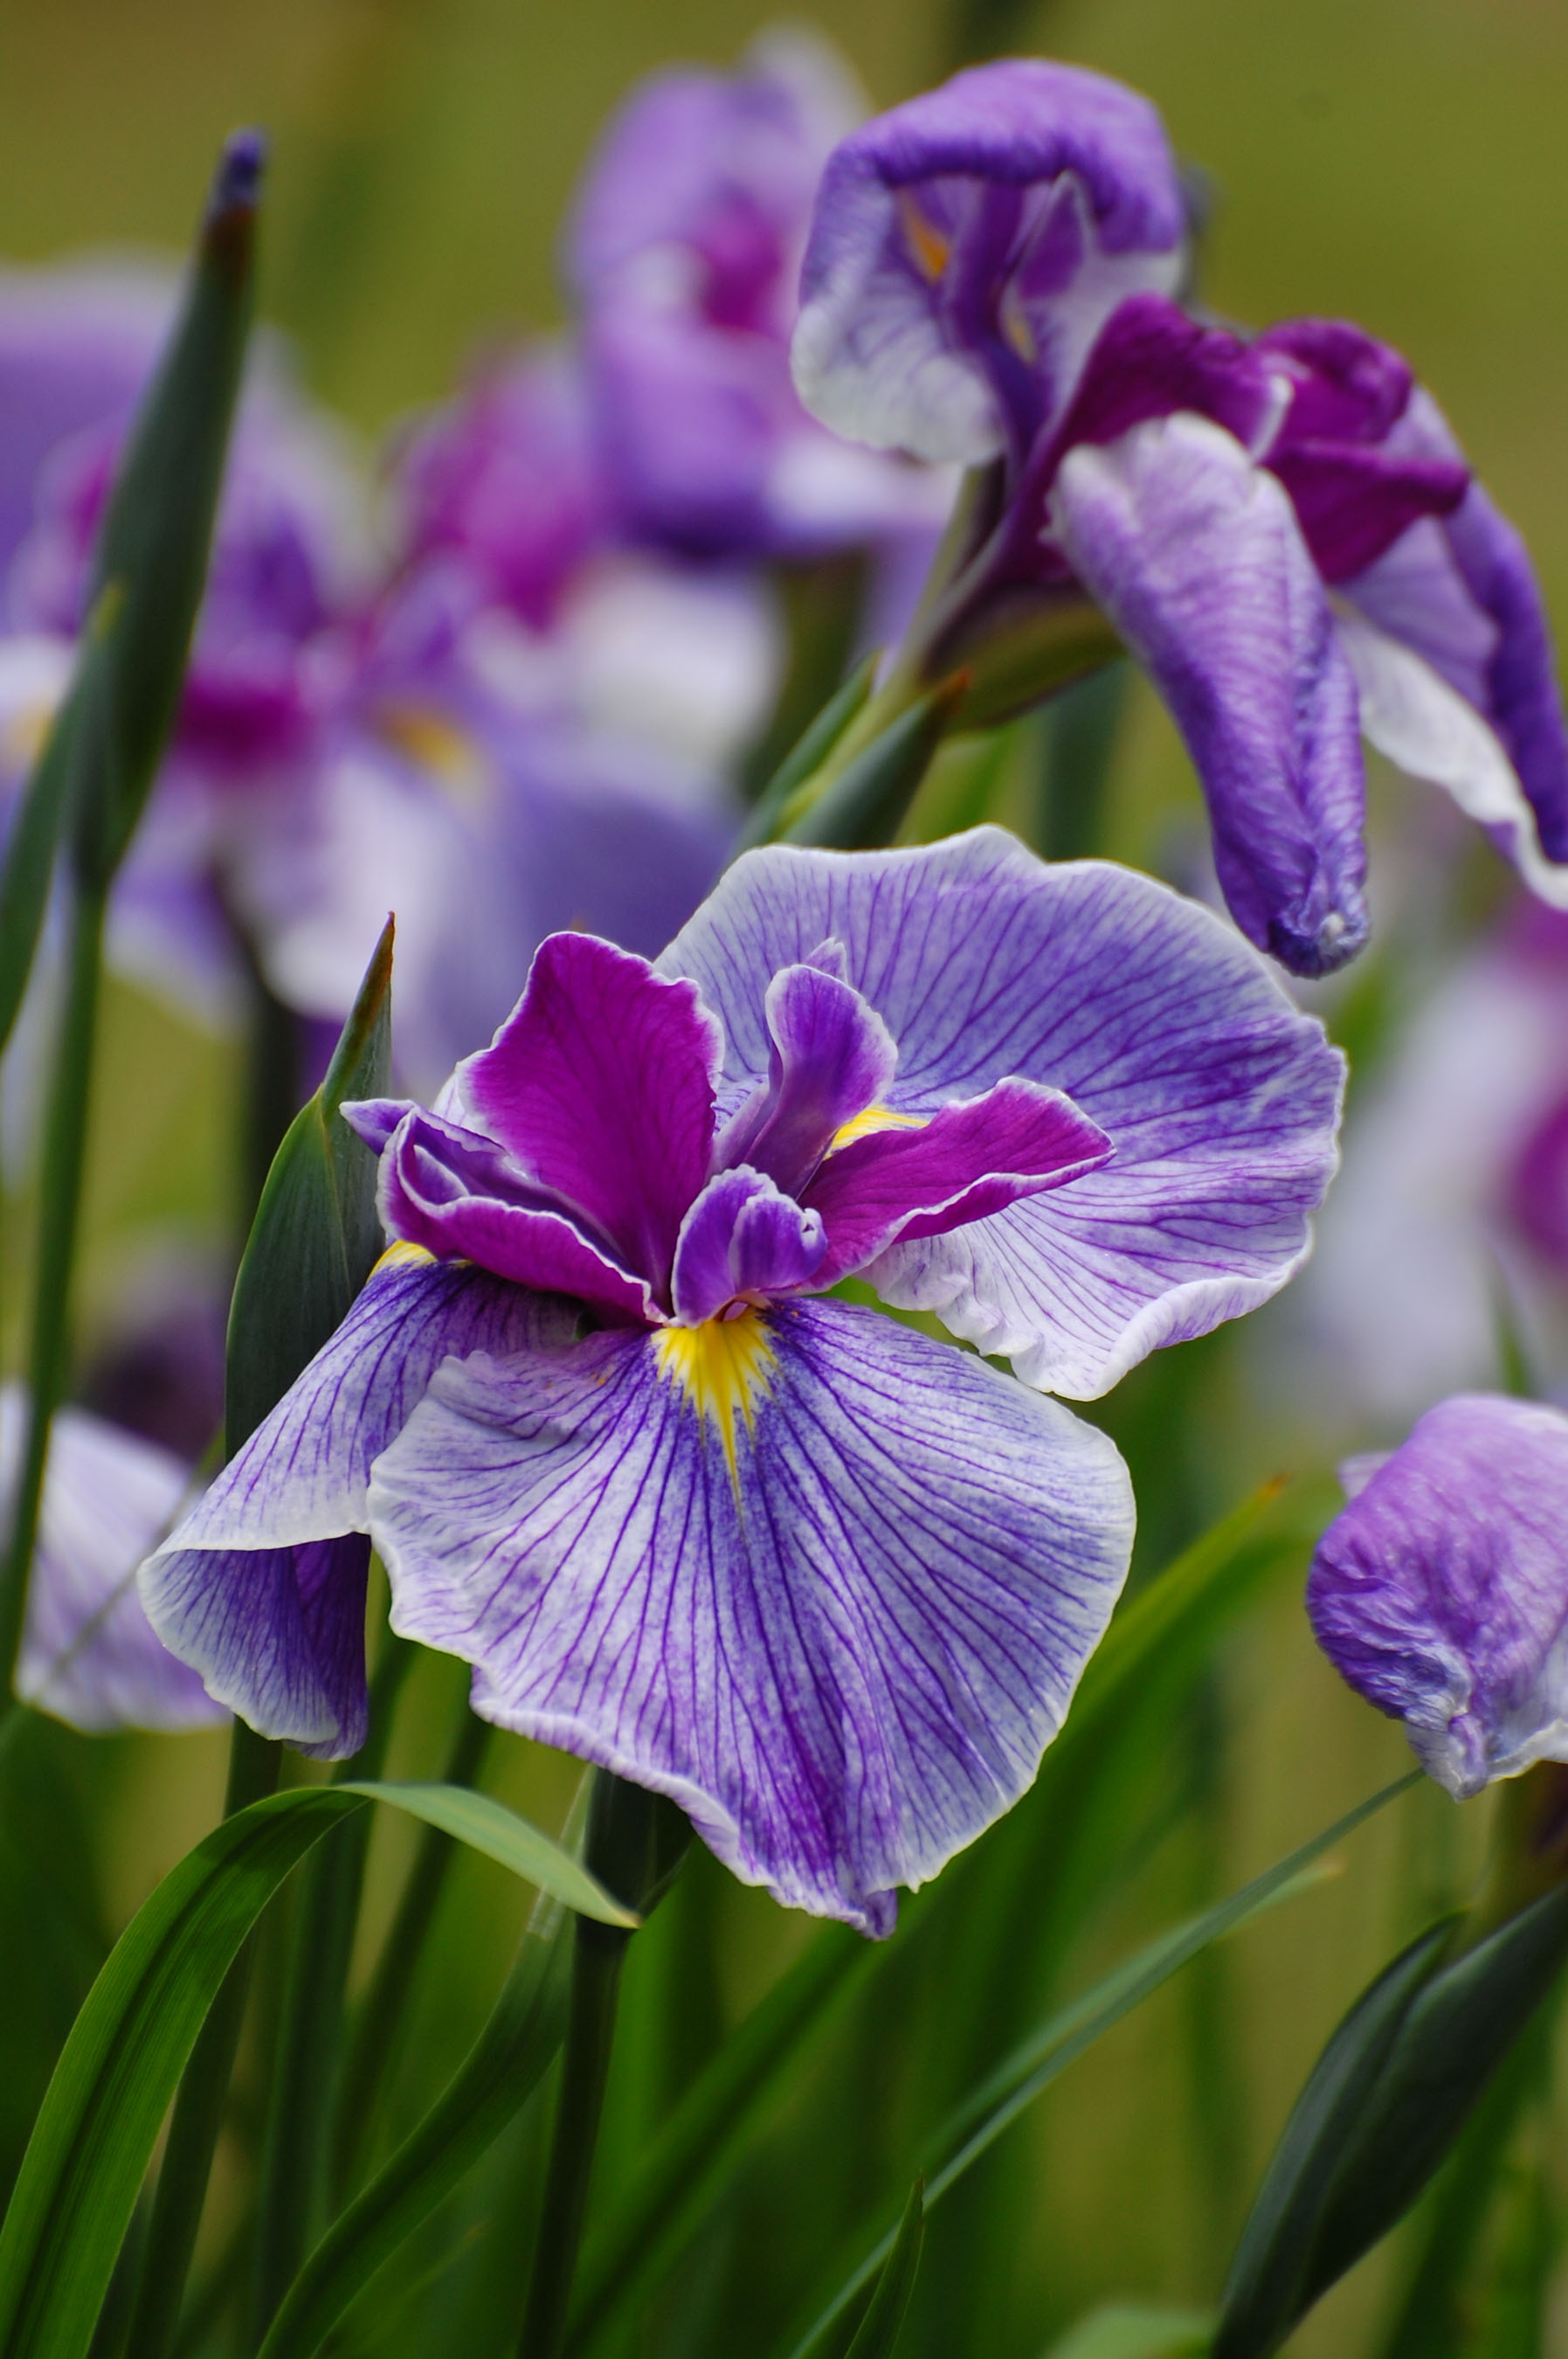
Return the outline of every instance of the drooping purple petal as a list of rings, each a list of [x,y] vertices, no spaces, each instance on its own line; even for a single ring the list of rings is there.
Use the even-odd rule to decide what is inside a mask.
[[[794,344],[795,380],[808,408],[848,438],[936,460],[984,461],[1011,440],[1019,454],[1065,400],[1099,328],[1120,299],[1145,288],[1169,291],[1178,276],[1185,218],[1173,161],[1156,111],[1133,91],[1087,71],[1036,60],[1010,60],[975,69],[869,123],[838,147],[824,172],[802,276],[802,308]]]
[[[594,1336],[567,1353],[448,1368],[373,1478],[373,1527],[394,1584],[394,1626],[474,1662],[476,1710],[676,1798],[720,1859],[783,1900],[882,1933],[892,1929],[894,1886],[923,1882],[1024,1790],[1108,1616],[1128,1564],[1133,1514],[1124,1467],[1106,1438],[984,1365],[867,1312],[825,1302],[710,1326],[697,1339]]]
[[[136,1594],[135,1568],[175,1516],[190,1483],[189,1468],[175,1456],[90,1414],[67,1408],[52,1419],[39,1529],[16,1683],[18,1699],[87,1733],[129,1728],[181,1731],[211,1725],[223,1718],[193,1671],[166,1650],[148,1622]],[[0,1514],[9,1520],[22,1440],[25,1397],[17,1385],[0,1389]]]
[[[719,1168],[744,1162],[768,1174],[788,1193],[798,1195],[844,1125],[877,1103],[893,1079],[898,1049],[883,1021],[845,981],[808,962],[784,968],[768,985],[763,1006],[771,1040],[769,1078],[725,1127],[714,1149]]]
[[[556,935],[536,952],[524,997],[490,1048],[467,1060],[459,1071],[463,1102],[535,1180],[580,1207],[622,1258],[665,1299],[680,1221],[707,1180],[713,1136],[712,1087],[721,1048],[716,1027],[691,987],[664,980],[643,961],[586,935]]]
[[[762,1006],[770,976],[832,936],[844,946],[847,977],[885,1020],[901,1051],[888,1102],[892,1112],[923,1117],[1014,1074],[1059,1088],[1111,1138],[1115,1157],[1104,1168],[949,1236],[894,1247],[871,1275],[887,1299],[934,1311],[985,1352],[1009,1354],[1028,1381],[1085,1397],[1101,1393],[1155,1346],[1197,1334],[1264,1301],[1290,1278],[1309,1248],[1309,1223],[1334,1172],[1342,1061],[1257,953],[1214,915],[1136,874],[1103,864],[1043,864],[1003,832],[987,827],[932,847],[849,855],[773,847],[741,858],[660,962],[665,972],[691,975],[725,1027],[725,1092],[756,1086],[771,1053]]]
[[[1406,1441],[1371,1472],[1320,1541],[1309,1578],[1307,1605],[1318,1642],[1347,1681],[1380,1710],[1400,1720],[1423,1767],[1460,1799],[1541,1758],[1568,1758],[1568,1419],[1556,1409],[1515,1399],[1473,1395],[1448,1399],[1421,1417]]]
[[[1066,1185],[1108,1160],[1113,1150],[1107,1136],[1060,1092],[1035,1082],[1004,1080],[975,1101],[948,1103],[918,1128],[891,1127],[854,1138],[827,1158],[805,1192],[805,1202],[822,1215],[828,1243],[821,1276],[824,1284],[858,1269],[897,1243],[932,1237],[997,1213],[1022,1199]]]
[[[583,1299],[610,1318],[646,1321],[653,1311],[648,1281],[622,1266],[577,1208],[555,1192],[529,1181],[504,1150],[488,1139],[416,1107],[406,1114],[381,1159],[376,1201],[388,1234],[445,1261],[463,1260],[522,1288]]]
[[[760,1304],[817,1282],[827,1245],[820,1213],[804,1209],[763,1173],[743,1166],[717,1173],[685,1217],[677,1246],[673,1280],[674,1307],[677,1320],[689,1326],[698,1325],[739,1301]]]
[[[167,1645],[200,1676],[209,1695],[235,1712],[263,1736],[286,1739],[305,1754],[330,1759],[347,1757],[362,1745],[369,1722],[363,1630],[371,1541],[363,1533],[353,1532],[297,1546],[211,1550],[172,1548],[151,1559],[140,1575],[143,1603]]]
[[[1355,681],[1336,637],[1326,601],[1284,492],[1227,432],[1193,415],[1147,423],[1108,448],[1077,447],[1065,458],[1051,501],[1053,528],[1076,572],[1154,677],[1184,735],[1210,805],[1217,868],[1233,915],[1246,935],[1297,974],[1322,974],[1343,963],[1365,940],[1363,781]]]

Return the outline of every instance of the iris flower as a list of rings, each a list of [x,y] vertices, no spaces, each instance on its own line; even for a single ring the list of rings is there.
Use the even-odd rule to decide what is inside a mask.
[[[843,142],[825,168],[804,266],[794,375],[806,407],[847,437],[987,469],[949,577],[925,610],[913,667],[929,676],[966,660],[1022,612],[1079,635],[1089,664],[1124,643],[1145,664],[1182,731],[1209,803],[1218,877],[1239,927],[1296,974],[1320,974],[1344,962],[1365,940],[1362,734],[1408,771],[1444,786],[1543,897],[1568,907],[1568,746],[1544,612],[1524,544],[1474,479],[1438,408],[1398,354],[1354,325],[1299,319],[1249,339],[1179,308],[1185,229],[1181,188],[1158,114],[1140,95],[1093,73],[1039,60],[1011,60],[976,69],[866,125]],[[1098,646],[1082,620],[1098,609],[1109,627]]]
[[[1341,1472],[1350,1500],[1319,1543],[1309,1579],[1308,1608],[1318,1642],[1347,1682],[1385,1713],[1400,1719],[1422,1766],[1459,1800],[1542,1759],[1568,1760],[1568,1420],[1557,1408],[1493,1395],[1459,1395],[1427,1411],[1393,1453],[1351,1461]]]
[[[785,1901],[885,1932],[896,1887],[927,1878],[1027,1787],[1120,1590],[1133,1535],[1128,1475],[1112,1444],[1043,1391],[1098,1395],[1153,1346],[1199,1333],[1271,1296],[1299,1265],[1333,1165],[1342,1060],[1249,947],[1211,914],[1136,875],[1098,864],[1050,868],[988,828],[933,848],[845,855],[773,847],[743,857],[654,966],[581,934],[547,940],[494,1044],[463,1062],[434,1106],[366,1103],[349,1116],[380,1156],[380,1210],[393,1245],[341,1329],[143,1574],[143,1599],[164,1640],[257,1728],[330,1754],[351,1752],[362,1731],[364,1558],[373,1538],[392,1581],[394,1627],[472,1662],[477,1712],[676,1798],[721,1860]],[[851,1276],[1014,1364],[1016,1375],[828,1289]]]

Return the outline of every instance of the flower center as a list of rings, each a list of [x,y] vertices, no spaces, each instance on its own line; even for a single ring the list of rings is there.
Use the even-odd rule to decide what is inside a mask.
[[[898,1112],[881,1104],[872,1103],[840,1125],[831,1137],[827,1152],[832,1153],[860,1138],[890,1128],[925,1126],[925,1118]]]
[[[735,1441],[737,1415],[751,1431],[757,1400],[767,1391],[774,1357],[763,1315],[749,1306],[731,1315],[713,1317],[693,1326],[667,1325],[653,1337],[658,1371],[683,1393],[696,1413],[717,1428],[733,1485],[739,1491]]]

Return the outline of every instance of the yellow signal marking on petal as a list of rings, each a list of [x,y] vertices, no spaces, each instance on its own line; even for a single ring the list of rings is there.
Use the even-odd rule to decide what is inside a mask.
[[[751,1432],[757,1401],[767,1392],[775,1357],[762,1314],[749,1306],[731,1317],[717,1317],[692,1326],[671,1325],[659,1330],[653,1342],[659,1372],[677,1386],[697,1412],[718,1429],[733,1487],[739,1492],[736,1450],[736,1416]]]
[[[1000,310],[1000,324],[1005,339],[1026,365],[1033,366],[1039,356],[1038,342],[1029,321],[1010,288],[1004,297]]]
[[[927,1118],[897,1112],[885,1106],[873,1104],[849,1119],[835,1132],[827,1151],[831,1153],[859,1138],[890,1128],[925,1126]]]
[[[56,701],[40,699],[19,708],[10,716],[0,732],[0,751],[8,768],[21,769],[30,766],[40,752],[54,719],[57,707]]]
[[[382,706],[377,717],[380,733],[395,748],[452,792],[460,803],[471,803],[481,797],[486,785],[487,769],[483,756],[470,736],[442,714],[420,704],[395,702]]]
[[[372,1278],[384,1271],[403,1268],[433,1262],[435,1257],[428,1250],[412,1242],[398,1240],[389,1245],[376,1262],[371,1273]]]
[[[917,266],[933,285],[940,280],[951,255],[951,243],[925,216],[913,195],[905,190],[899,193],[898,206],[904,233]]]

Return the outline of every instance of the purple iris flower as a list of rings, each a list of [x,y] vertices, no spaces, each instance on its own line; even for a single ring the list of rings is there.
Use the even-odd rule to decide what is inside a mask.
[[[1348,1683],[1383,1712],[1400,1720],[1423,1767],[1458,1799],[1468,1799],[1494,1778],[1515,1776],[1541,1758],[1568,1760],[1568,1417],[1550,1407],[1495,1396],[1461,1394],[1430,1409],[1391,1455],[1353,1462],[1342,1472],[1350,1501],[1321,1539],[1309,1578],[1308,1608],[1318,1642]]]
[[[193,1671],[167,1650],[147,1620],[135,1589],[135,1568],[173,1522],[192,1486],[189,1463],[157,1444],[81,1409],[65,1408],[52,1421],[38,1540],[16,1680],[19,1699],[88,1734],[124,1728],[178,1731],[215,1724],[226,1716]],[[8,1519],[25,1422],[20,1386],[0,1388],[0,1512]]]
[[[334,1338],[143,1574],[143,1600],[165,1640],[256,1726],[331,1754],[351,1750],[363,1723],[362,1571],[326,1572],[327,1552],[369,1533],[389,1571],[395,1628],[472,1661],[477,1711],[675,1797],[723,1861],[786,1901],[885,1932],[896,1886],[930,1876],[1026,1787],[1108,1617],[1127,1567],[1133,1518],[1124,1467],[1107,1438],[1033,1387],[1097,1394],[1154,1345],[1200,1332],[1271,1295],[1298,1266],[1333,1165],[1342,1062],[1249,948],[1208,913],[1145,878],[1098,863],[1047,869],[997,829],[931,847],[847,856],[775,847],[744,856],[654,966],[580,934],[545,942],[515,1013],[427,1109],[395,1101],[359,1105],[350,1118],[381,1157],[380,1207],[394,1245]],[[1014,1361],[1027,1383],[827,1290],[853,1275]]]
[[[1286,322],[1250,341],[1188,317],[1171,299],[1183,257],[1181,190],[1157,116],[1134,92],[1076,69],[1017,60],[975,70],[872,122],[842,144],[825,171],[805,266],[794,368],[804,399],[828,424],[873,444],[996,466],[975,546],[925,617],[920,667],[951,667],[1021,605],[1094,602],[1151,672],[1181,727],[1210,805],[1219,879],[1241,929],[1298,974],[1321,974],[1350,957],[1365,939],[1362,733],[1408,771],[1444,786],[1545,897],[1568,907],[1568,746],[1542,604],[1522,541],[1474,482],[1444,419],[1398,354],[1349,324],[1318,319]]]

